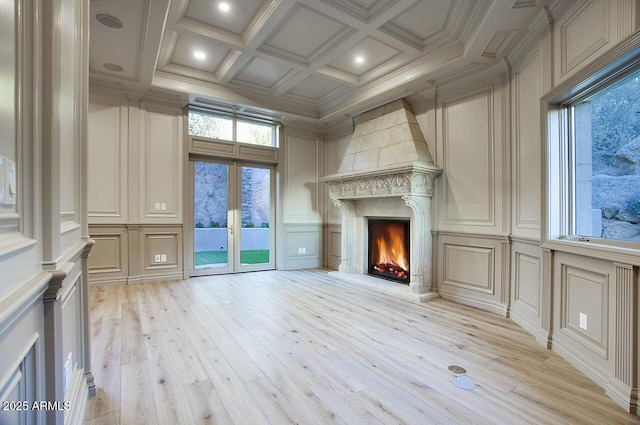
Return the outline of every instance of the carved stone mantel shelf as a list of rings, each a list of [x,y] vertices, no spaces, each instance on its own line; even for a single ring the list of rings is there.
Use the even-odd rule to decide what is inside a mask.
[[[435,180],[442,173],[441,169],[429,164],[415,163],[407,166],[363,172],[354,172],[329,175],[319,180],[330,184],[329,194],[331,199],[351,199],[411,195],[433,197]]]

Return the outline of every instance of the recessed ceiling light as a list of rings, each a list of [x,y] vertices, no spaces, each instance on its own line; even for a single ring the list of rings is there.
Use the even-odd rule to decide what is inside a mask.
[[[123,27],[123,23],[117,18],[111,15],[103,13],[100,13],[96,15],[96,20],[102,24],[110,28],[118,29]]]
[[[363,63],[364,61],[364,57],[360,56],[359,56],[355,58],[355,62],[359,64]]]
[[[193,54],[196,59],[202,60],[206,58],[206,54],[204,52],[200,51],[197,51]]]
[[[111,71],[118,72],[122,72],[123,70],[124,69],[120,66],[116,64],[112,63],[105,63],[104,62],[103,67]]]
[[[230,6],[229,3],[225,2],[221,2],[220,4],[219,2],[219,9],[223,11],[224,12],[226,12],[230,10]]]

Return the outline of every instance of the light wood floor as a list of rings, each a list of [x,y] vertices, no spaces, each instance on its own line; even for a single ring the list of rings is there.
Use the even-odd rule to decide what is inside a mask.
[[[96,286],[91,289],[92,354],[98,395],[88,401],[84,424],[278,424],[561,424],[638,424],[638,417],[627,414],[606,396],[601,389],[556,354],[543,348],[527,333],[508,319],[442,300],[419,304],[351,282],[335,279],[322,270],[284,272],[278,271],[195,278],[184,281],[123,286]],[[446,369],[452,364],[467,368],[467,375],[476,385],[473,390],[459,389],[450,382],[454,375]]]

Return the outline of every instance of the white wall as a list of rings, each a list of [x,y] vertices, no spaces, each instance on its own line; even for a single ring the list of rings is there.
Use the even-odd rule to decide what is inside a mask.
[[[0,8],[0,73],[3,96],[0,113],[0,250],[0,392],[7,400],[48,401],[71,401],[71,408],[65,411],[1,411],[1,423],[79,423],[89,391],[95,391],[90,362],[88,320],[87,257],[91,248],[86,221],[85,150],[88,82],[88,3],[79,0],[33,1],[20,0],[15,2],[3,2]],[[16,180],[9,191],[7,171],[14,165]]]
[[[318,180],[323,175],[320,165],[322,135],[317,134],[314,129],[299,125],[285,125],[284,138],[281,145],[282,153],[281,173],[282,181],[281,204],[282,212],[281,219],[282,223],[278,267],[280,269],[293,269],[319,267],[322,265],[322,211],[324,207],[322,193],[322,187]]]
[[[183,108],[174,99],[154,99],[141,101],[122,92],[92,88],[89,111],[88,166],[88,212],[91,236],[96,242],[95,250],[90,260],[92,283],[135,283],[148,280],[175,279],[184,277],[183,256],[183,169],[184,165],[183,138]],[[159,263],[154,260],[157,254],[166,255],[167,261]],[[160,210],[155,210],[158,203]]]

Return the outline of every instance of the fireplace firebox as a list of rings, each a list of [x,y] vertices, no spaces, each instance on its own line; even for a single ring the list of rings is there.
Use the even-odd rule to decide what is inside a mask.
[[[384,219],[368,219],[368,274],[403,283],[410,284],[410,220]]]

